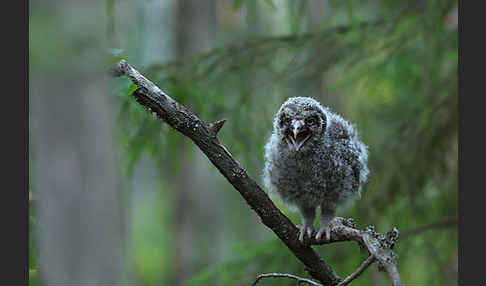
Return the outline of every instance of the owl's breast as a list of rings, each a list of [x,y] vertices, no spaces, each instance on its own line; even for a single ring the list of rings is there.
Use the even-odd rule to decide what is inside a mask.
[[[289,203],[294,204],[304,203],[307,204],[318,205],[326,195],[328,182],[327,181],[329,171],[332,163],[329,157],[324,154],[319,154],[292,152],[287,153],[283,152],[274,162],[272,170],[270,173],[272,177],[271,181],[280,197]]]

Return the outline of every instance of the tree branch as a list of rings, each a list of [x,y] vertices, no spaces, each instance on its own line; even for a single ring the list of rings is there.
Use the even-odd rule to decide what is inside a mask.
[[[393,248],[398,238],[399,233],[396,227],[385,235],[381,234],[375,232],[372,226],[363,231],[354,228],[354,224],[355,223],[340,217],[336,217],[331,224],[331,236],[329,242],[324,239],[318,240],[313,238],[303,241],[311,245],[319,245],[345,241],[355,241],[363,248],[367,249],[370,256],[374,258],[372,261],[365,262],[360,268],[364,266],[368,267],[367,263],[371,264],[375,259],[379,261],[381,268],[386,271],[391,281],[393,286],[400,286],[404,285],[401,281],[399,273],[395,263],[395,257],[393,253],[385,251],[388,248]],[[355,273],[360,272],[359,268]]]
[[[329,265],[323,260],[318,255],[309,245],[302,244],[298,239],[298,229],[273,203],[264,191],[259,187],[255,181],[248,176],[246,170],[239,164],[219,141],[214,132],[217,128],[212,127],[175,101],[128,64],[124,59],[111,71],[114,76],[126,75],[139,88],[132,94],[138,102],[178,131],[190,138],[243,197],[251,208],[257,213],[263,223],[273,231],[305,266],[312,277],[326,285],[336,285],[342,280]]]
[[[123,59],[111,71],[113,76],[127,76],[138,88],[132,94],[138,102],[178,131],[191,139],[241,195],[260,218],[263,224],[272,230],[297,258],[305,265],[308,272],[312,277],[327,286],[338,285],[342,280],[328,264],[312,249],[311,245],[326,244],[341,241],[347,241],[354,240],[367,249],[370,255],[375,258],[386,271],[394,286],[402,285],[392,254],[387,252],[386,248],[392,248],[398,236],[398,230],[394,229],[381,239],[372,231],[361,231],[349,226],[349,221],[342,218],[336,218],[332,226],[331,240],[327,242],[322,240],[308,239],[302,243],[298,240],[298,229],[273,203],[267,195],[247,173],[245,169],[236,161],[225,147],[218,141],[217,133],[224,124],[223,120],[208,124],[171,98],[132,67]],[[355,273],[350,276],[348,283],[362,272],[371,262],[367,260]]]
[[[262,274],[258,275],[256,280],[252,283],[252,286],[255,286],[261,279],[266,278],[272,278],[281,277],[293,279],[297,280],[297,285],[299,285],[302,283],[307,283],[314,286],[324,286],[320,284],[308,279],[299,277],[291,274],[281,273],[269,273],[267,274]]]
[[[355,279],[365,270],[374,262],[376,261],[376,258],[372,255],[370,255],[360,266],[357,270],[340,283],[339,282],[338,286],[344,286],[348,285],[351,281]]]

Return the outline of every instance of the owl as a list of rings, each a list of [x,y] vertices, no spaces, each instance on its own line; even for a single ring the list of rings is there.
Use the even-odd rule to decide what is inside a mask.
[[[273,131],[265,146],[265,161],[263,173],[263,180],[267,191],[281,199],[287,206],[301,213],[303,225],[299,227],[299,241],[304,242],[304,236],[312,237],[315,233],[315,239],[320,240],[325,233],[326,240],[330,240],[330,222],[335,217],[337,208],[356,198],[360,198],[362,187],[367,179],[369,171],[367,165],[368,153],[367,146],[359,140],[355,127],[326,107],[323,107],[317,100],[307,97],[292,97],[283,103],[274,118]],[[320,206],[320,228],[316,233],[314,227],[314,220],[316,211]]]

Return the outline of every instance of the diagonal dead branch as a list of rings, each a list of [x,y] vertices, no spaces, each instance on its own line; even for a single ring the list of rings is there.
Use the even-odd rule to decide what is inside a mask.
[[[336,285],[342,280],[329,265],[308,245],[302,244],[298,239],[298,231],[294,224],[276,207],[267,195],[247,173],[243,167],[237,162],[220,142],[209,125],[170,97],[128,64],[125,60],[121,60],[112,71],[113,76],[126,75],[138,88],[133,94],[136,100],[176,130],[190,138],[243,197],[249,205],[258,215],[263,223],[273,231],[305,266],[312,277],[326,285]]]
[[[208,124],[166,94],[132,67],[123,59],[111,71],[113,76],[127,76],[139,88],[132,94],[138,102],[178,131],[191,139],[241,195],[260,218],[263,224],[272,230],[297,258],[305,265],[308,272],[312,277],[327,286],[338,285],[342,280],[328,264],[312,249],[311,245],[326,244],[341,241],[356,241],[368,250],[370,256],[379,261],[390,277],[393,286],[403,286],[391,253],[387,252],[385,248],[392,248],[398,234],[396,229],[390,233],[390,237],[385,244],[369,232],[357,230],[350,226],[344,218],[336,218],[332,228],[331,241],[317,241],[312,238],[301,243],[298,239],[298,229],[273,203],[267,195],[247,173],[245,169],[235,160],[229,152],[219,141],[216,135],[223,125],[224,120]],[[355,273],[350,276],[348,283],[368,267],[373,262],[367,260]]]
[[[261,279],[266,278],[278,278],[280,277],[293,279],[297,281],[297,285],[302,285],[300,284],[306,283],[315,286],[324,286],[320,284],[309,279],[304,278],[296,276],[291,274],[281,273],[269,273],[267,274],[262,274],[258,275],[256,279],[252,284],[252,286],[255,286]]]

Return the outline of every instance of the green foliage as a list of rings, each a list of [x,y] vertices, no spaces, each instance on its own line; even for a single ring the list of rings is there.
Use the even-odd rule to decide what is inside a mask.
[[[450,23],[457,1],[329,0],[322,15],[313,14],[317,1],[234,0],[218,19],[218,41],[226,41],[201,54],[168,62],[143,65],[135,62],[127,47],[118,47],[115,40],[116,0],[105,0],[104,5],[110,49],[105,51],[107,68],[126,58],[148,78],[208,123],[225,118],[227,122],[218,135],[219,139],[259,183],[263,164],[263,146],[271,132],[273,116],[283,101],[292,96],[312,96],[357,125],[360,136],[370,149],[369,163],[371,174],[361,199],[337,214],[354,218],[360,228],[372,224],[382,233],[396,226],[402,233],[444,218],[457,216],[457,137],[458,133],[457,90],[458,51],[457,24]],[[241,198],[207,160],[199,163],[197,149],[189,139],[176,132],[137,103],[131,95],[137,87],[127,78],[116,78],[111,80],[111,94],[118,109],[116,136],[125,190],[129,189],[138,163],[145,157],[155,162],[157,186],[142,186],[143,194],[127,193],[130,234],[130,267],[140,285],[166,285],[176,281],[181,249],[173,246],[182,237],[184,247],[194,246],[190,265],[185,266],[190,285],[250,285],[259,273],[279,272],[308,277],[303,267],[275,235],[266,229]],[[457,274],[457,227],[433,229],[398,241],[395,251],[402,280],[408,285],[447,285]],[[66,51],[75,51],[79,56],[90,43],[71,42],[71,31],[48,17],[33,13],[30,18],[29,51],[30,64],[53,70],[67,68],[60,64],[72,60]],[[343,278],[354,271],[367,256],[352,242],[314,247]],[[40,270],[35,234],[43,226],[37,221],[34,206],[29,202],[29,285],[37,285]],[[197,163],[197,168],[211,173],[199,181],[206,186],[192,186],[192,192],[181,199],[180,191],[194,178],[186,178],[187,167]],[[351,285],[389,285],[386,276],[374,265]],[[191,220],[198,226],[192,225],[194,237],[175,236],[176,229]],[[280,278],[263,280],[259,285],[295,285],[295,281]],[[300,217],[275,199],[275,203],[294,223],[300,223]],[[242,16],[246,23],[231,22],[227,19]],[[144,35],[140,32],[134,45],[144,42]],[[134,13],[137,26],[145,19]],[[234,35],[224,37],[225,28]],[[240,30],[227,27],[239,24]],[[258,28],[266,32],[258,34]]]
[[[360,1],[330,1],[332,14],[319,23],[319,32],[306,26],[303,19],[308,11],[307,1],[288,1],[289,7],[293,7],[285,21],[291,34],[271,37],[264,35],[256,39],[235,41],[200,55],[167,63],[149,65],[140,71],[175,99],[209,123],[226,117],[227,122],[218,136],[221,141],[258,182],[263,164],[263,146],[271,131],[273,116],[280,104],[289,96],[313,96],[355,123],[364,142],[369,146],[371,177],[364,190],[362,199],[338,215],[352,217],[362,226],[373,224],[383,233],[395,226],[402,232],[447,217],[457,217],[457,28],[445,25],[455,1],[430,1],[428,6],[401,1],[370,1],[367,5]],[[190,142],[139,106],[130,95],[135,88],[125,79],[115,79],[113,87],[120,105],[119,128],[119,141],[123,148],[124,167],[128,175],[143,154],[148,154],[157,162],[164,182],[179,171],[180,153],[193,147]],[[203,269],[191,279],[191,285],[249,285],[260,272],[283,272],[306,276],[304,269],[283,244],[270,234],[269,238],[245,244],[243,238],[230,243],[230,256]],[[403,280],[408,285],[443,285],[452,278],[449,265],[457,258],[457,229],[433,230],[398,242],[395,251]],[[316,248],[342,277],[355,270],[366,256],[354,244],[341,244]],[[371,285],[387,279],[374,267],[364,274],[352,285]],[[293,285],[294,281],[272,279],[260,282],[264,285]],[[276,201],[279,207],[297,224],[300,218]],[[150,252],[141,245],[138,260],[150,260]],[[244,5],[256,5],[256,1],[234,1],[233,9],[238,10]],[[141,275],[154,278],[155,270],[140,269]],[[283,8],[275,1],[268,1],[272,11]],[[233,225],[240,223],[239,218],[231,218]],[[170,187],[162,190],[170,195]],[[237,231],[235,227],[221,231]],[[232,206],[239,204],[227,201]]]
[[[115,48],[110,48],[108,51],[109,56],[108,58],[108,62],[107,69],[114,66],[120,62],[122,60],[127,60],[127,58],[126,58],[121,55],[123,52],[123,50]],[[118,86],[117,87],[118,89]]]
[[[235,258],[232,258],[230,262],[214,265],[207,268],[191,279],[190,285],[207,285],[209,281],[214,281],[218,284],[223,285],[248,285],[252,283],[257,275],[248,275],[248,273],[258,273],[262,271],[269,272],[274,272],[297,273],[300,275],[304,275],[303,267],[297,264],[289,263],[282,265],[282,261],[290,261],[294,259],[293,255],[283,244],[279,239],[273,239],[258,244],[242,243],[234,247]],[[279,280],[273,285],[291,285],[288,280]],[[292,285],[295,284],[291,281]]]

